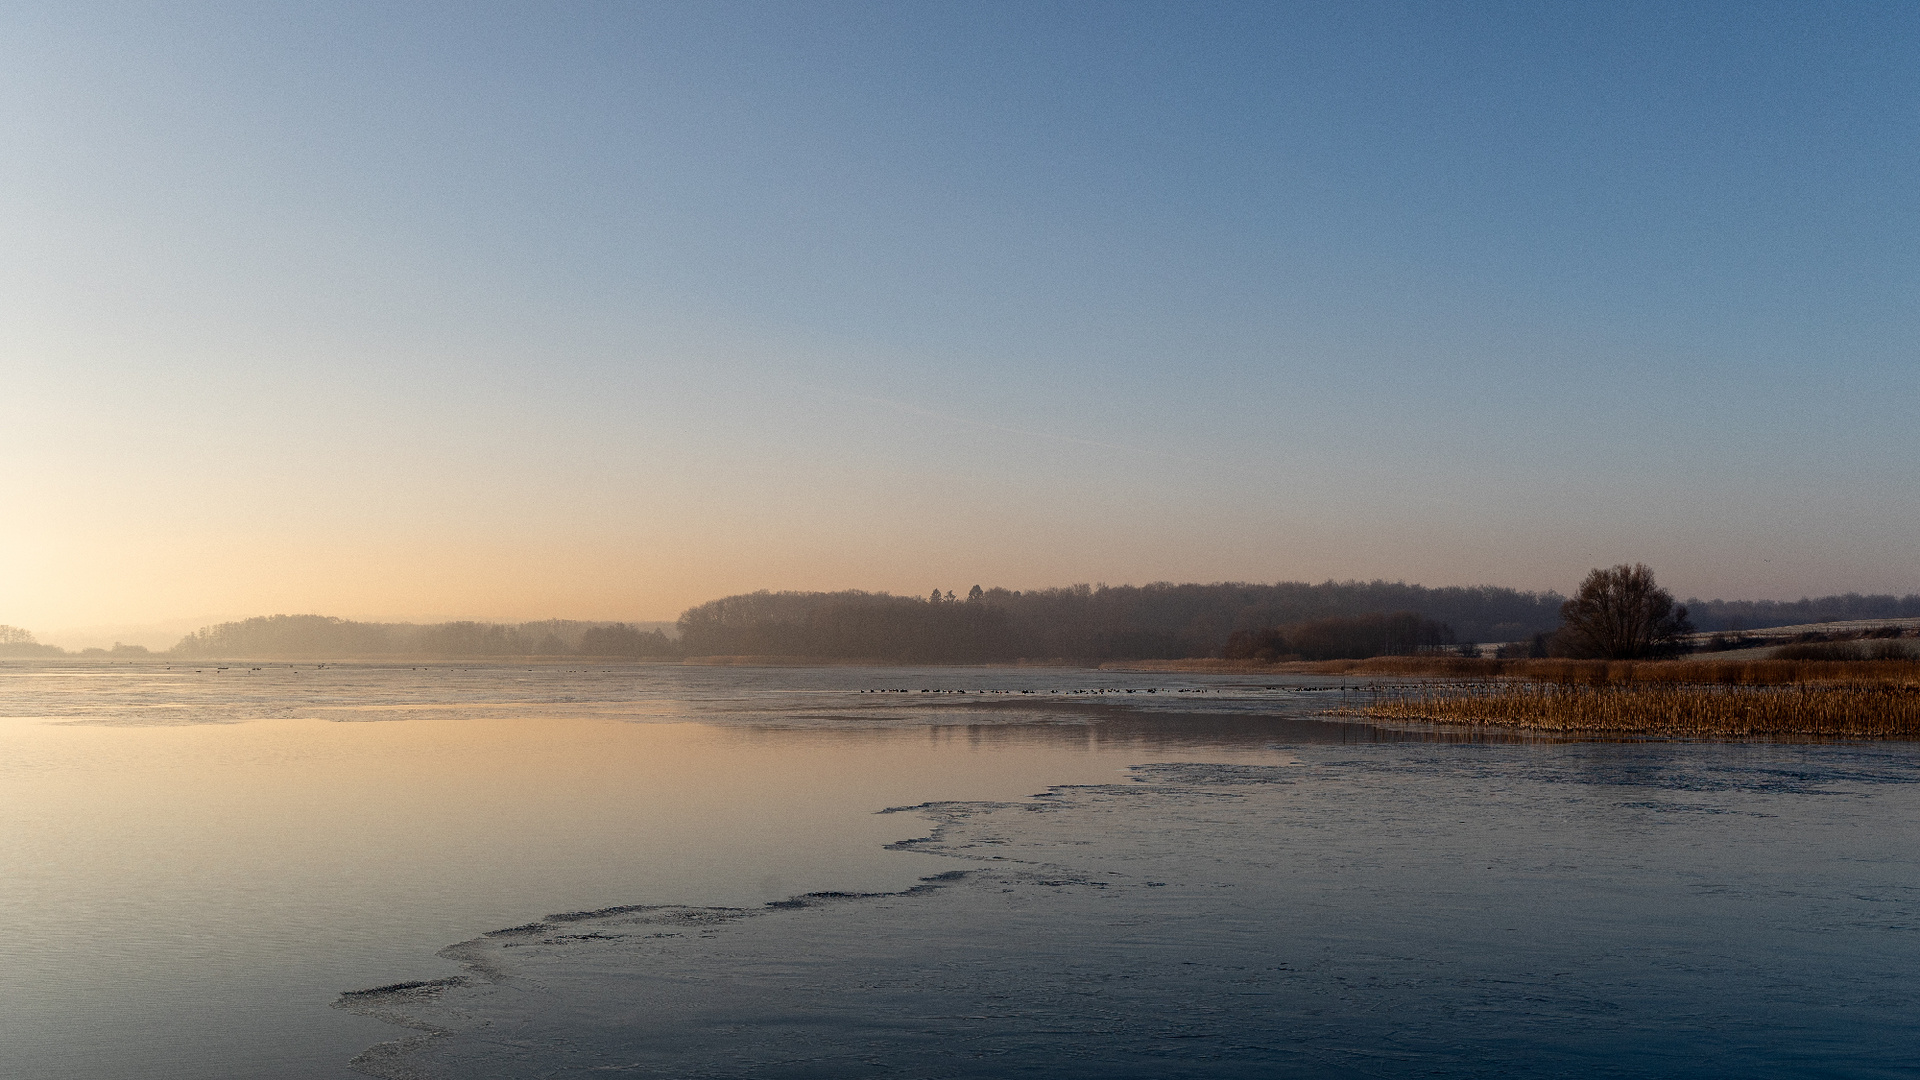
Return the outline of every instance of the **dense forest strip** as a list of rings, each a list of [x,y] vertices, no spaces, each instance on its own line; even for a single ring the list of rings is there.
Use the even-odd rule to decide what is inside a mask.
[[[1423,621],[1440,624],[1457,640],[1516,640],[1556,626],[1562,596],[1491,587],[1435,588],[1384,582],[1105,586],[1018,591],[974,588],[967,597],[914,598],[854,591],[830,593],[764,592],[723,598],[688,610],[679,621],[680,638],[687,655],[786,655],[877,658],[892,662],[969,663],[1058,658],[1082,661],[1219,657],[1233,635],[1336,618],[1370,618],[1406,612]]]
[[[1347,712],[1381,719],[1448,724],[1488,725],[1551,732],[1689,737],[1834,737],[1910,739],[1920,737],[1920,685],[1865,682],[1760,686],[1643,683],[1582,685],[1520,683],[1430,688],[1409,692],[1389,692],[1370,704]]]
[[[965,598],[937,592],[925,599],[864,592],[761,592],[727,597],[688,609],[677,625],[687,655],[773,655],[836,658],[865,657],[900,663],[976,663],[1049,658],[1089,662],[1202,659],[1244,653],[1247,660],[1300,652],[1336,655],[1355,645],[1327,642],[1327,637],[1366,638],[1361,620],[1377,621],[1373,652],[1427,651],[1444,642],[1519,642],[1559,627],[1562,596],[1487,586],[1440,588],[1378,582],[1169,584],[1059,588],[1025,591],[974,588]],[[1793,624],[1827,618],[1889,618],[1920,614],[1920,597],[1846,595],[1792,603],[1698,601],[1697,625],[1708,631]]]

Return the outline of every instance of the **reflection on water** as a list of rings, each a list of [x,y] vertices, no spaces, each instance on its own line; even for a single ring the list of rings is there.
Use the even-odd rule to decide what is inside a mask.
[[[1671,792],[1772,784],[1816,816],[1842,773],[1870,786],[1896,773],[1900,750],[1568,744],[1340,722],[1319,716],[1343,697],[1341,679],[1292,678],[1283,687],[1224,676],[1176,676],[1047,669],[723,669],[669,666],[16,663],[0,664],[0,900],[11,921],[0,949],[0,1075],[11,1077],[346,1077],[343,1062],[391,1030],[327,1007],[339,990],[452,973],[429,959],[443,945],[554,912],[640,903],[751,905],[807,891],[899,889],[951,861],[883,847],[922,826],[875,810],[934,801],[1015,800],[1057,786],[1126,783],[1130,766],[1179,760],[1248,766],[1288,764],[1308,754],[1427,770],[1441,785],[1502,795],[1510,775],[1580,791],[1629,790],[1622,804],[1686,808]]]
[[[349,720],[560,718],[759,725],[844,731],[869,727],[1069,727],[1063,738],[1128,737],[1147,745],[1248,745],[1365,741],[1520,742],[1537,738],[1510,732],[1378,727],[1319,715],[1344,702],[1362,700],[1376,685],[1339,677],[1291,676],[1280,682],[1234,676],[1104,672],[1061,668],[724,668],[672,665],[429,665],[260,662],[196,666],[155,662],[26,664],[0,662],[0,718],[98,726],[181,726],[286,719]]]
[[[909,678],[916,687],[1092,690],[1115,681],[1098,673],[532,667],[160,664],[0,664],[0,902],[12,931],[0,941],[0,1075],[28,1077],[344,1077],[343,1063],[386,1030],[327,1008],[337,990],[419,976],[424,956],[479,929],[522,922],[552,910],[641,902],[752,904],[814,889],[895,889],[928,872],[929,858],[885,851],[911,824],[874,811],[929,799],[1006,799],[1059,783],[1108,782],[1157,752],[1206,746],[1237,760],[1276,760],[1275,742],[1340,737],[1354,725],[1204,715],[1178,731],[1085,695],[1068,703],[956,708],[952,697],[931,708],[862,692]],[[1239,692],[1188,695],[1238,701]],[[1294,708],[1270,693],[1268,709]]]
[[[932,1080],[1303,1077],[1752,1077],[1909,1075],[1920,1058],[1916,862],[1910,839],[1920,811],[1912,747],[1748,744],[1450,745],[1300,746],[1289,764],[1183,762],[1133,768],[1131,783],[1058,787],[1025,800],[911,807],[933,827],[905,847],[945,855],[953,872],[910,895],[809,897],[753,911],[634,909],[575,913],[482,936],[455,947],[477,974],[463,985],[355,993],[342,1007],[427,1022],[447,1035],[407,1049],[379,1047],[370,1056],[429,1074],[514,1080],[613,1073],[656,1076],[910,1076]]]

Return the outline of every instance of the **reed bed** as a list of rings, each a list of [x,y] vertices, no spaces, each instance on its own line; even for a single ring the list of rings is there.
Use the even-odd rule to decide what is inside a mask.
[[[1440,656],[1399,656],[1368,659],[1282,665],[1284,669],[1317,674],[1352,675],[1389,675],[1492,680],[1520,680],[1564,686],[1633,686],[1649,684],[1680,684],[1730,686],[1861,685],[1920,686],[1920,663],[1913,660],[1749,660],[1721,661],[1702,659],[1622,661],[1555,659],[1502,659]]]
[[[1706,685],[1663,682],[1589,684],[1551,683],[1483,683],[1388,692],[1367,706],[1342,712],[1403,721],[1499,726],[1547,732],[1694,737],[1834,737],[1900,739],[1920,738],[1920,686],[1888,682],[1774,685]]]

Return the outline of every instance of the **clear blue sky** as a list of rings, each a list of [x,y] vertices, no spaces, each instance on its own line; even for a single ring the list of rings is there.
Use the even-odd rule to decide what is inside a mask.
[[[0,12],[0,416],[12,464],[0,478],[0,622],[36,626],[308,610],[367,617],[671,617],[690,602],[752,588],[1039,586],[1083,581],[1374,578],[1570,589],[1589,566],[1645,560],[1681,595],[1757,597],[1920,588],[1920,4],[53,4],[13,3]]]

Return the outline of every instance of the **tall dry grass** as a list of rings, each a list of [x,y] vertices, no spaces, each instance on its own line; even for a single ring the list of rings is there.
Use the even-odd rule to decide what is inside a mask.
[[[1283,666],[1289,670],[1319,674],[1384,675],[1486,680],[1519,680],[1563,686],[1632,686],[1650,684],[1676,684],[1734,686],[1858,685],[1879,684],[1898,686],[1920,685],[1920,663],[1913,660],[1769,660],[1720,661],[1700,659],[1625,661],[1550,659],[1501,659],[1439,656],[1401,656]]]
[[[1813,736],[1875,738],[1920,738],[1920,686],[1892,682],[1827,684],[1805,681],[1784,685],[1708,685],[1671,682],[1549,683],[1492,683],[1391,692],[1355,712],[1379,718],[1451,724],[1479,724],[1541,731],[1691,737]]]

